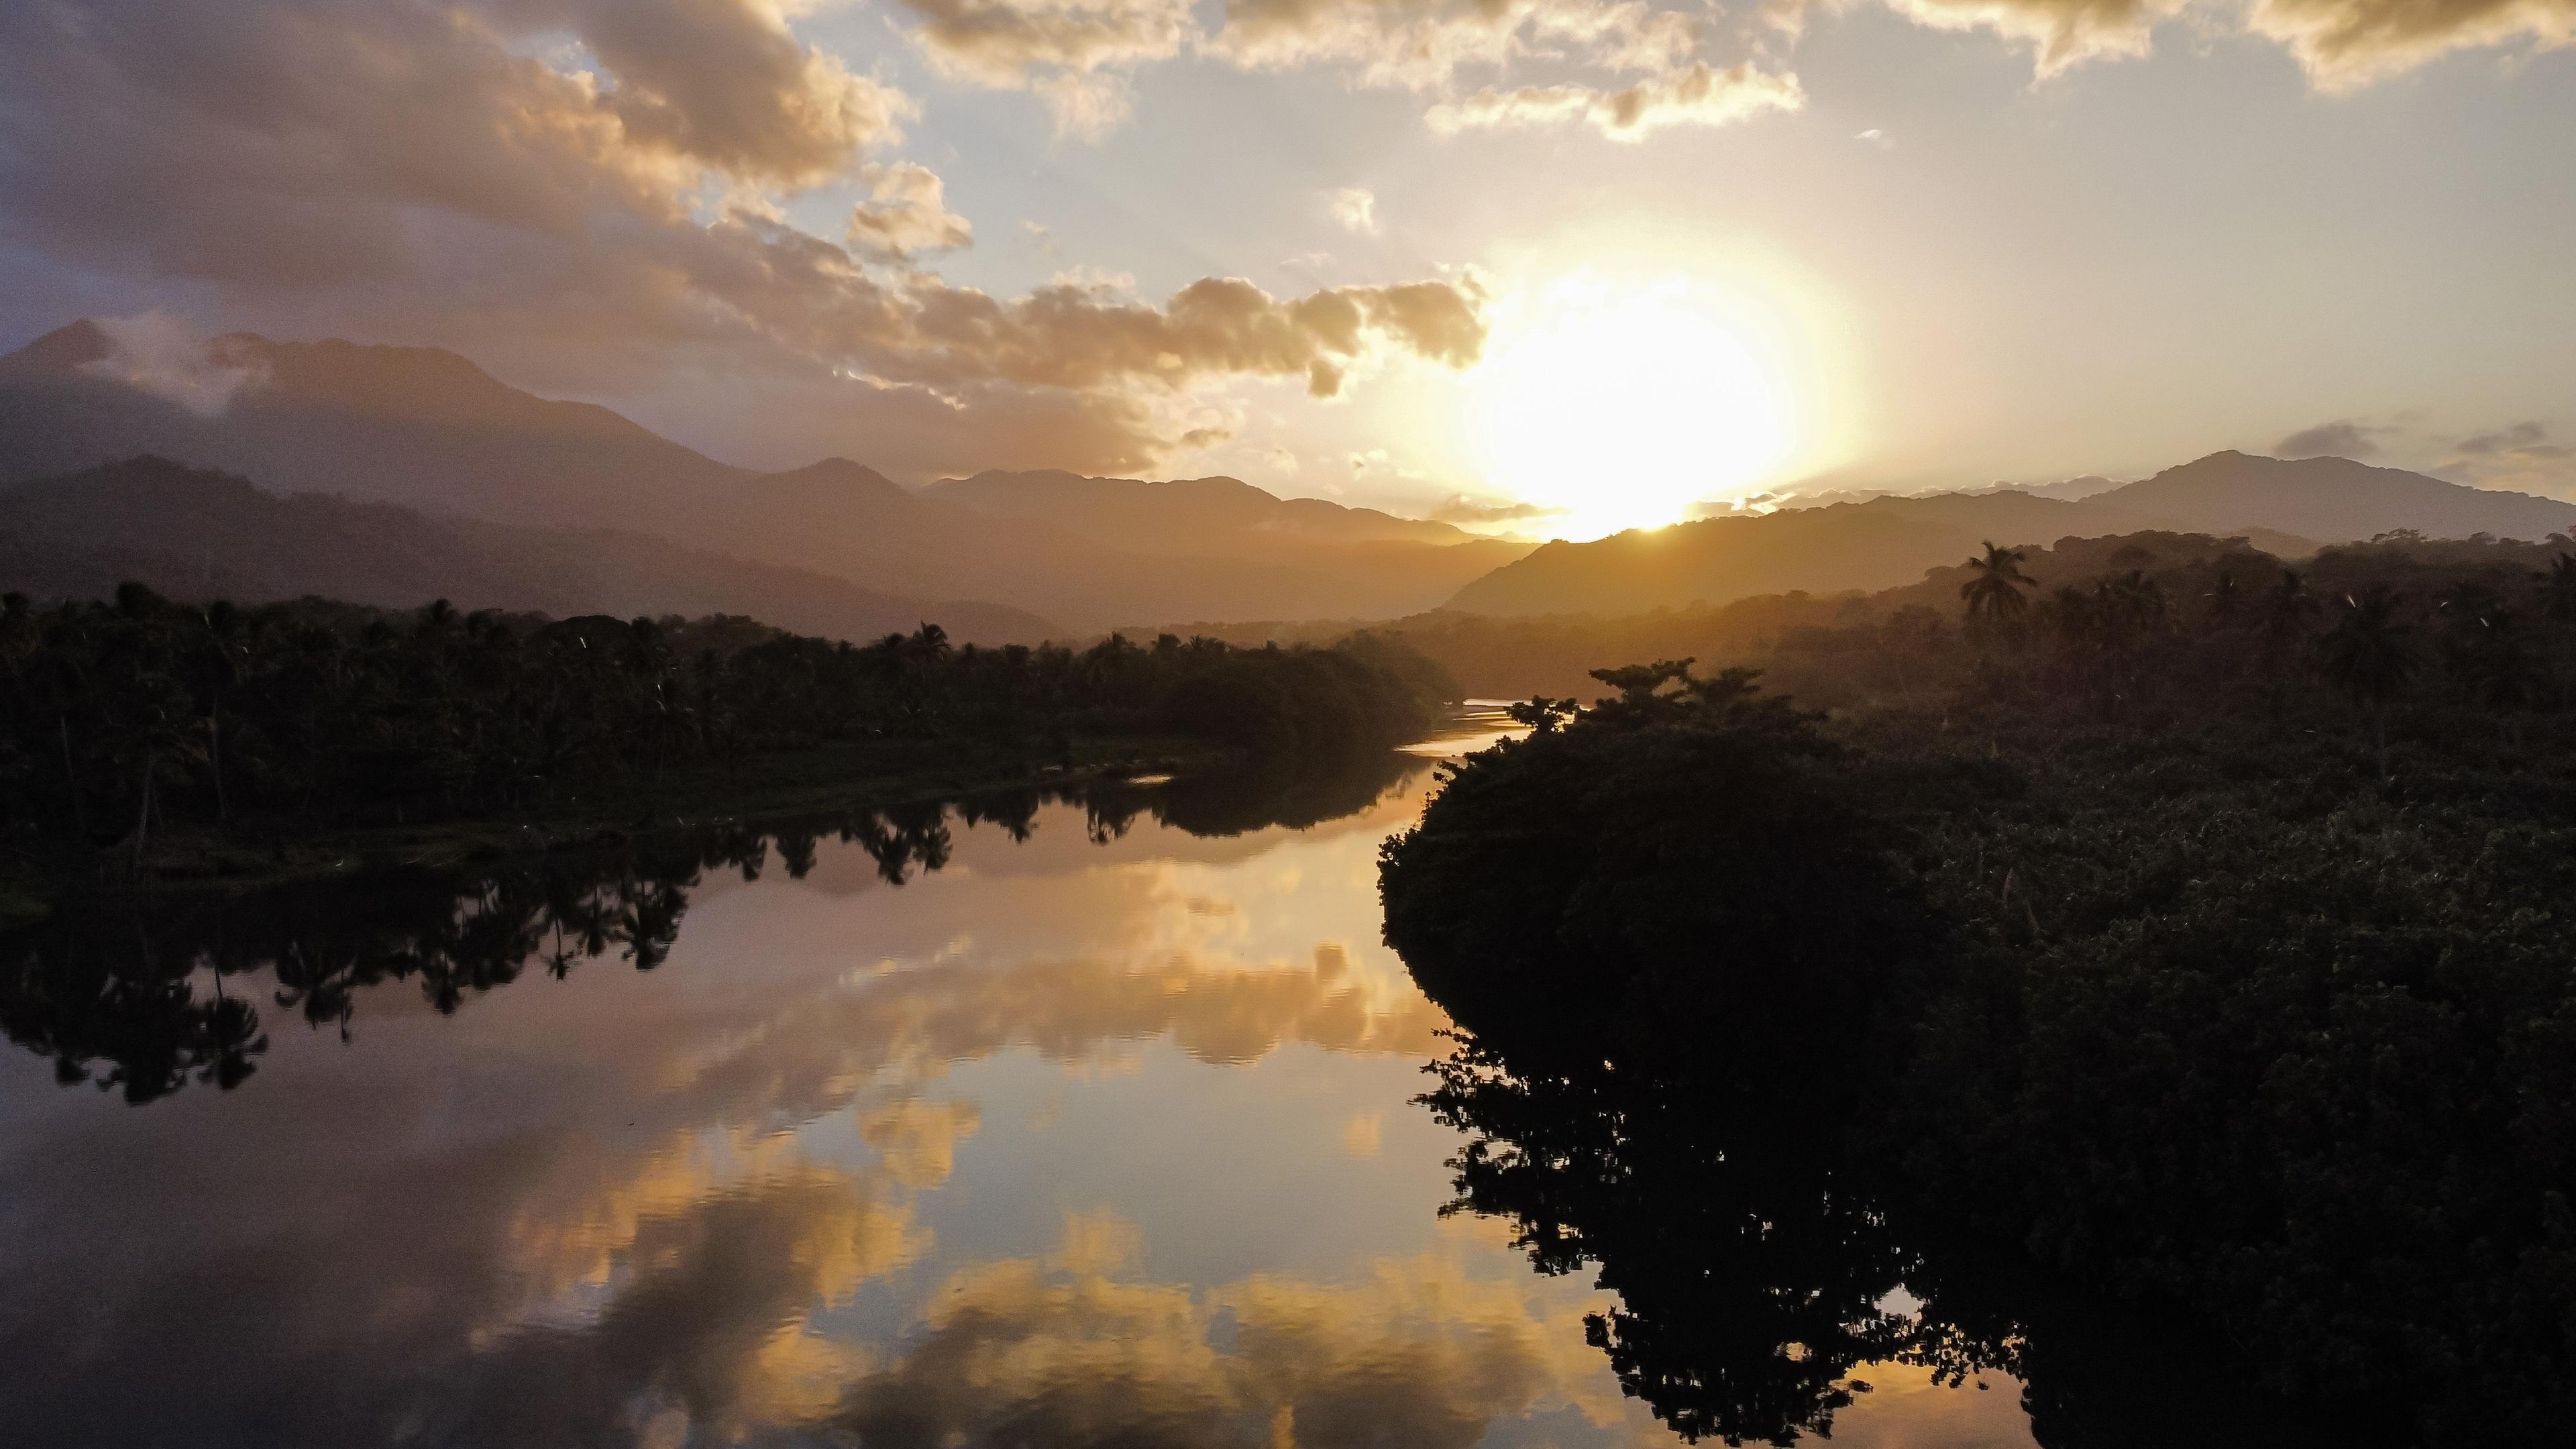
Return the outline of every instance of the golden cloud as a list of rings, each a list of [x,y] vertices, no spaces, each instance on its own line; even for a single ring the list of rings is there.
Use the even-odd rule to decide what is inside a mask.
[[[861,169],[859,178],[870,186],[870,198],[855,206],[846,232],[851,248],[865,255],[905,261],[920,253],[961,249],[972,246],[972,227],[966,219],[946,210],[943,179],[927,168],[910,162],[887,165],[872,164]]]
[[[493,0],[495,14],[530,28],[562,27],[576,33],[610,78],[593,102],[620,118],[628,143],[667,150],[734,177],[801,187],[841,175],[863,148],[890,138],[915,108],[908,97],[848,72],[837,56],[800,43],[768,0]]]
[[[2506,46],[2525,41],[2545,50],[2576,41],[2576,0],[2256,0],[2245,16],[2246,31],[2286,46],[2319,90],[2342,93],[2406,71],[2455,50]],[[1954,30],[1985,29],[2032,48],[2039,76],[2052,76],[2092,59],[2144,56],[2151,51],[2154,28],[2183,14],[2188,0],[1887,0],[1890,9],[1922,25]],[[1782,13],[1793,18],[1804,0],[1794,0]]]
[[[56,25],[50,7],[0,7],[0,122],[16,140],[0,182],[0,212],[20,241],[91,270],[201,279],[246,302],[332,308],[365,283],[363,323],[522,360],[576,389],[615,385],[601,371],[671,366],[823,390],[822,413],[911,420],[956,451],[1005,434],[1043,432],[1043,461],[1145,467],[1202,420],[1154,401],[1171,390],[1236,375],[1300,377],[1327,391],[1383,351],[1463,366],[1482,346],[1481,298],[1470,287],[1440,281],[1275,298],[1244,281],[1210,277],[1156,308],[1100,286],[1058,285],[1000,298],[908,268],[922,255],[972,242],[936,174],[919,164],[869,160],[917,109],[912,99],[794,37],[774,0],[499,0],[350,7],[319,0],[258,0],[217,8],[164,1],[90,12],[80,26]],[[1036,40],[998,11],[941,11],[946,34],[988,74],[1106,75],[1086,67],[1169,49],[1174,10],[1043,10]],[[840,178],[868,186],[838,243],[787,222],[779,195]],[[1119,96],[1097,87],[1062,103],[1104,125]],[[1146,36],[1126,43],[1081,38],[1094,24]]]
[[[1065,1243],[1044,1260],[1009,1260],[961,1270],[932,1294],[924,1332],[900,1360],[855,1382],[833,1421],[871,1445],[905,1446],[973,1442],[1153,1444],[1170,1449],[1258,1444],[1396,1443],[1431,1449],[1477,1444],[1496,1420],[1568,1406],[1600,1426],[1622,1423],[1628,1409],[1582,1335],[1582,1305],[1535,1302],[1528,1279],[1471,1279],[1449,1258],[1379,1260],[1356,1283],[1328,1284],[1281,1276],[1259,1276],[1199,1293],[1174,1285],[1118,1281],[1134,1261],[1134,1231],[1108,1219],[1069,1220]]]
[[[1176,56],[1195,32],[1189,0],[901,0],[922,22],[911,34],[939,71],[989,87],[1033,90],[1047,103],[1059,133],[1095,139],[1125,119],[1129,112],[1127,83],[1115,69]]]
[[[1656,77],[1613,91],[1572,84],[1506,90],[1487,89],[1434,107],[1427,116],[1432,127],[1447,134],[1477,128],[1557,125],[1575,121],[1586,122],[1615,140],[1636,141],[1661,128],[1674,125],[1724,126],[1771,111],[1795,112],[1806,104],[1802,89],[1794,74],[1763,72],[1747,62],[1719,72],[1701,62],[1672,75]]]
[[[908,1097],[863,1112],[858,1121],[862,1140],[877,1150],[888,1174],[907,1187],[936,1187],[946,1182],[954,1170],[956,1145],[981,1129],[981,1111],[972,1103],[937,1101]]]
[[[2253,31],[2286,45],[2321,90],[2348,91],[2425,63],[2453,50],[2503,46],[2526,40],[2542,50],[2576,42],[2576,0],[2257,0],[2249,21]]]

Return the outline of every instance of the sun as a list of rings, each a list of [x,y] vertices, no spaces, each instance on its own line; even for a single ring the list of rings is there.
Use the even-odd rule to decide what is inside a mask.
[[[1679,279],[1623,289],[1581,273],[1548,290],[1479,370],[1474,425],[1489,488],[1551,512],[1531,520],[1537,531],[1574,540],[1679,521],[1697,503],[1739,499],[1784,465],[1798,446],[1795,401],[1779,370],[1746,341],[1748,329],[1710,288]]]

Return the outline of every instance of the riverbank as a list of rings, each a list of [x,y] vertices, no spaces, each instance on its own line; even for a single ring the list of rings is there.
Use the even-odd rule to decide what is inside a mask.
[[[404,824],[313,823],[286,816],[253,817],[225,827],[190,825],[154,831],[137,863],[131,838],[93,851],[67,855],[60,842],[15,840],[0,848],[0,929],[33,923],[67,897],[163,890],[227,891],[392,868],[444,868],[586,845],[643,832],[838,811],[877,809],[1013,788],[1056,788],[1098,780],[1209,769],[1241,756],[1241,750],[1196,739],[1141,735],[1075,739],[1055,763],[1034,766],[1025,753],[971,740],[864,740],[755,755],[730,765],[701,764],[671,771],[661,782],[574,796],[532,811]]]

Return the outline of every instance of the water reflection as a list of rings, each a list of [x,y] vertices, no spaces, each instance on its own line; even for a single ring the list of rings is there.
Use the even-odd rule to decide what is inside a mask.
[[[772,860],[794,881],[811,874],[824,841],[857,847],[889,886],[950,864],[954,826],[992,827],[1025,844],[1040,810],[1055,805],[1082,811],[1084,837],[1100,845],[1123,837],[1140,817],[1194,836],[1234,836],[1275,827],[1301,828],[1361,812],[1424,767],[1402,756],[1368,755],[1292,769],[1222,771],[1145,786],[1112,780],[1069,790],[1003,792],[959,802],[670,831],[519,861],[471,876],[432,871],[390,872],[361,880],[307,882],[226,898],[179,897],[61,912],[38,928],[0,940],[0,1032],[52,1060],[60,1082],[92,1081],[140,1105],[195,1081],[230,1089],[249,1077],[269,1045],[258,1007],[225,981],[251,972],[273,977],[275,1006],[348,1037],[359,993],[387,981],[412,981],[442,1014],[537,967],[560,979],[579,963],[610,956],[651,971],[668,956],[693,892],[719,870],[757,882]]]
[[[1995,1251],[1894,1216],[1848,1166],[1835,1126],[1782,1095],[1751,1102],[1677,1092],[1599,1067],[1531,1067],[1463,1038],[1425,1101],[1469,1142],[1454,1160],[1456,1196],[1446,1210],[1494,1218],[1542,1274],[1592,1273],[1617,1303],[1587,1318],[1586,1338],[1605,1353],[1624,1387],[1685,1439],[1782,1445],[1843,1430],[1885,1385],[2019,1390],[2033,1439],[2047,1449],[2161,1445],[2244,1446],[2380,1442],[2345,1425],[2317,1425],[2241,1388],[2185,1326],[2069,1292]]]
[[[2142,1377],[2064,1368],[2082,1334],[1888,1226],[1806,1144],[1573,1079],[1528,1081],[1472,1050],[1446,1067],[1426,1111],[1422,1065],[1451,1056],[1446,1020],[1378,941],[1376,844],[1418,813],[1429,761],[1405,756],[1326,776],[1171,782],[631,840],[463,878],[411,875],[61,921],[0,947],[9,1050],[0,1059],[0,1425],[29,1445],[452,1445],[1603,1446],[1834,1430],[1836,1443],[1942,1448],[2165,1442],[2105,1437],[2104,1382],[2131,1393]],[[2146,1379],[2200,1385],[2188,1360],[2144,1360]]]

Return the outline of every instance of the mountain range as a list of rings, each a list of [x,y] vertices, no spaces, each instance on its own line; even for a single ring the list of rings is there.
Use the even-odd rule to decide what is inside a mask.
[[[1228,477],[1156,483],[1055,474],[988,474],[917,492],[845,458],[772,474],[720,463],[596,405],[544,399],[503,384],[464,358],[441,349],[275,341],[244,333],[214,339],[188,367],[232,383],[210,406],[129,356],[110,330],[83,320],[0,359],[0,484],[52,478],[147,454],[240,476],[279,494],[316,494],[495,524],[650,535],[735,561],[824,574],[892,602],[969,598],[1014,609],[1075,634],[1154,619],[1403,614],[1432,606],[1529,546],[1316,500],[1282,500]]]
[[[2325,457],[2288,461],[2222,452],[2125,485],[2101,478],[1946,494],[1813,500],[1584,542],[1534,545],[1315,499],[1284,499],[1230,477],[1160,481],[998,470],[909,489],[848,458],[772,473],[720,463],[596,404],[545,399],[502,383],[463,357],[440,349],[224,336],[175,357],[112,326],[82,320],[0,359],[0,586],[73,597],[133,576],[182,597],[226,591],[246,600],[314,592],[385,605],[426,601],[568,613],[747,612],[785,626],[854,638],[935,619],[963,639],[1017,642],[1184,620],[1388,619],[1444,607],[1486,615],[1621,614],[1798,590],[1826,593],[1908,584],[1991,541],[2030,544],[2151,530],[2238,536],[2285,558],[2403,528],[2435,536],[2547,537],[2576,524],[2576,505]]]
[[[397,505],[306,494],[278,498],[237,477],[149,456],[0,488],[0,583],[39,598],[98,598],[130,579],[176,598],[264,602],[312,595],[380,607],[408,608],[442,596],[465,606],[553,615],[750,615],[774,626],[831,637],[867,640],[934,620],[962,642],[999,643],[1043,638],[1053,631],[1046,619],[1002,605],[896,598],[809,570],[751,563],[631,531],[546,528],[429,515]]]
[[[1954,564],[1989,540],[2003,544],[2048,544],[2060,539],[2154,531],[2246,537],[2255,547],[2285,558],[2402,529],[2437,537],[2497,536],[2538,540],[2576,527],[2576,504],[2525,494],[2476,489],[2417,474],[2334,458],[2283,460],[2223,451],[2131,483],[2066,498],[2020,489],[1907,496],[1715,518],[1579,543],[1553,542],[1465,587],[1450,603],[1454,610],[1492,615],[1623,614],[1798,590],[1816,593],[1882,589],[1913,582],[1930,569]]]

